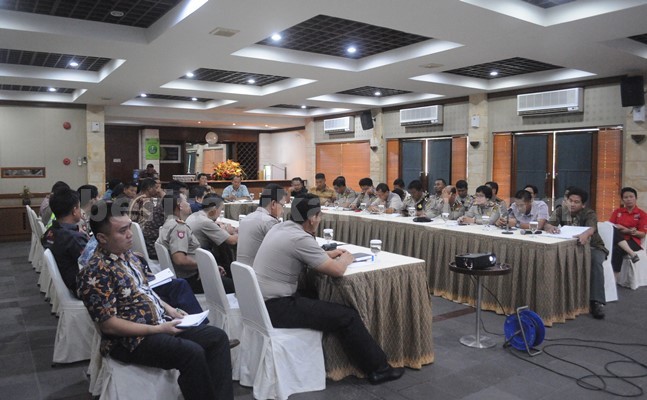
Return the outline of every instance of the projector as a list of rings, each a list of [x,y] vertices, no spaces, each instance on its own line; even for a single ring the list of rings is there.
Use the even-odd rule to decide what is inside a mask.
[[[495,266],[496,262],[496,255],[493,253],[466,253],[468,254],[455,255],[455,262],[456,266],[469,269],[484,269],[489,268]]]

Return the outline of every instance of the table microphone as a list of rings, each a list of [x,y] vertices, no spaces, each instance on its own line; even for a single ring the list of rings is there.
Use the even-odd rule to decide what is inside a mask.
[[[506,217],[506,227],[504,231],[502,231],[502,234],[514,234],[512,233],[514,232],[510,231],[509,224],[509,217],[512,212],[512,208],[511,207],[507,210]]]

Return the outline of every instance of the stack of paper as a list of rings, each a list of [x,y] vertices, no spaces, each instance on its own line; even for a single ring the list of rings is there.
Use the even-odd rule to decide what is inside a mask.
[[[149,281],[149,287],[152,289],[170,282],[174,277],[174,275],[172,271],[168,268],[167,268],[155,274],[155,278],[153,280]]]
[[[193,314],[187,315],[183,317],[180,324],[176,325],[177,328],[186,328],[190,327],[197,326],[203,322],[207,317],[209,313],[209,310],[206,310],[201,313],[197,314]]]

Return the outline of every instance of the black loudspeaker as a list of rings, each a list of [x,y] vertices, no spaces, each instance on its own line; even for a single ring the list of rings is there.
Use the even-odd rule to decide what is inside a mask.
[[[621,80],[621,99],[622,107],[636,107],[641,106],[645,104],[644,85],[643,76],[633,76],[631,77],[626,77]]]
[[[364,111],[360,116],[362,129],[364,130],[368,130],[373,129],[374,126],[373,121],[372,115],[370,111]]]

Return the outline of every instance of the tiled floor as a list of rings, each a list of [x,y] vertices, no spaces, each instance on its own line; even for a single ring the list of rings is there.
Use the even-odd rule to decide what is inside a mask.
[[[408,370],[400,380],[373,387],[362,380],[349,378],[339,382],[328,381],[324,391],[292,395],[290,399],[326,400],[377,399],[401,400],[430,399],[609,399],[612,394],[581,388],[575,380],[560,376],[546,369],[581,378],[592,373],[609,375],[604,366],[611,361],[632,358],[642,364],[613,363],[607,368],[615,374],[642,377],[623,380],[606,378],[606,390],[616,394],[637,395],[647,388],[647,287],[635,291],[619,288],[620,301],[606,306],[607,318],[602,321],[594,320],[587,315],[547,329],[547,340],[542,345],[547,352],[589,368],[591,372],[543,354],[533,358],[515,350],[502,349],[500,336],[496,348],[480,350],[465,347],[458,342],[458,338],[473,331],[475,314],[457,312],[468,308],[436,297],[432,298],[435,321],[433,326],[436,362],[419,370]],[[90,399],[85,371],[88,362],[50,367],[57,321],[36,285],[37,275],[27,261],[28,242],[15,243],[0,243],[0,399]],[[502,333],[505,317],[485,311],[482,322],[488,331]],[[252,399],[251,390],[234,383],[237,400]],[[583,345],[601,347],[619,352],[625,356],[597,348],[588,348]],[[623,346],[606,344],[601,341],[629,343]],[[599,341],[595,343],[568,340],[564,338]],[[592,379],[585,381],[600,387],[600,381]],[[532,366],[529,361],[545,367]],[[576,346],[561,346],[567,342]]]

